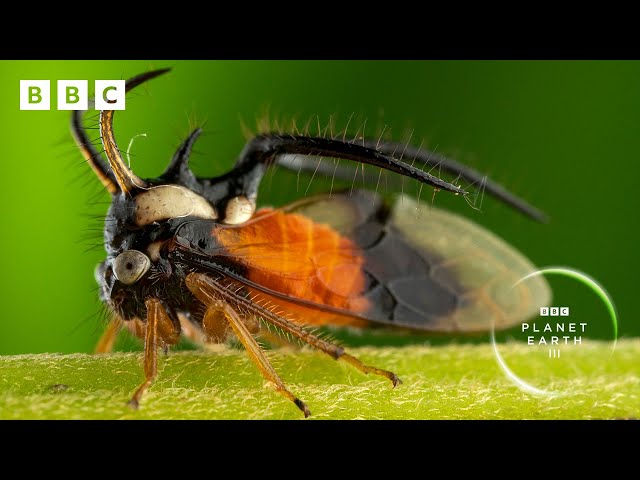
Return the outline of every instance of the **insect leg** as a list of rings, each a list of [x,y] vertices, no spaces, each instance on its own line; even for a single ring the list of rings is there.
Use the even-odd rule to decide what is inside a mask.
[[[372,373],[389,379],[395,387],[402,382],[395,373],[364,364],[355,357],[345,352],[343,348],[320,338],[314,335],[301,326],[282,317],[256,303],[236,294],[232,290],[218,285],[215,281],[203,274],[192,273],[187,276],[186,283],[188,288],[201,300],[223,298],[228,299],[243,308],[279,328],[290,333],[294,336],[329,355],[335,359],[343,359],[366,374]]]
[[[178,317],[180,322],[182,335],[192,342],[198,345],[205,345],[207,342],[206,336],[201,328],[190,321],[190,319],[183,315],[178,313]]]
[[[272,312],[257,305],[253,309],[259,311],[258,315],[279,328],[290,333],[294,336],[323,352],[329,355],[336,360],[342,359],[349,363],[361,371],[366,374],[372,373],[389,379],[394,387],[403,382],[400,379],[395,373],[371,366],[365,364],[355,357],[345,352],[344,348],[322,339],[306,330],[306,329]]]
[[[158,338],[162,341],[165,354],[168,350],[168,346],[175,345],[180,341],[181,329],[180,321],[174,311],[161,304],[164,315],[160,315],[158,318]]]
[[[290,338],[286,338],[274,332],[272,332],[267,329],[262,329],[260,332],[260,336],[262,340],[267,342],[271,347],[276,348],[291,348],[298,349],[302,346],[299,343]]]
[[[131,334],[137,338],[144,340],[146,328],[144,323],[138,318],[133,318],[129,320],[124,322],[123,321],[124,326],[129,332]]]
[[[101,336],[95,347],[94,352],[96,354],[101,354],[110,353],[113,349],[117,337],[123,326],[123,321],[118,317],[114,317],[108,324],[105,330]]]
[[[179,338],[179,330],[171,332],[169,326],[174,325],[169,315],[159,300],[155,298],[150,298],[145,301],[147,310],[147,314],[145,334],[144,367],[145,380],[137,389],[128,404],[133,408],[137,409],[142,396],[152,383],[157,373],[157,349],[159,345],[158,339],[168,343]],[[161,331],[162,336],[158,335]]]
[[[343,351],[343,354],[338,358],[349,363],[362,372],[366,374],[370,373],[388,378],[392,383],[393,387],[395,387],[403,382],[395,373],[365,364],[357,358]],[[331,354],[330,352],[326,351],[320,346],[318,348],[327,353]],[[336,346],[328,342],[324,342],[332,347]]]
[[[228,337],[230,324],[227,320],[223,310],[219,308],[208,308],[205,312],[202,321],[202,328],[209,343],[223,343]]]
[[[264,352],[260,347],[243,321],[235,310],[227,303],[210,296],[204,291],[199,289],[191,290],[202,302],[210,305],[209,310],[221,311],[224,315],[237,337],[243,345],[252,361],[255,363],[264,377],[275,385],[277,391],[290,400],[303,412],[305,417],[309,417],[310,413],[307,405],[289,391],[286,386],[268,360]]]

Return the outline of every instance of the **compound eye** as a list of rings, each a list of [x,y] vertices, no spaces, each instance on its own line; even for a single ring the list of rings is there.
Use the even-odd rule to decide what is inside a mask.
[[[117,256],[113,263],[113,271],[118,281],[126,285],[131,285],[140,279],[149,269],[151,265],[150,259],[142,252],[135,250],[127,250]]]

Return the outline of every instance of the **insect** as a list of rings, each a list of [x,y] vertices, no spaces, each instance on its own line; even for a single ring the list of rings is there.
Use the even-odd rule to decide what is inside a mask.
[[[159,178],[142,180],[124,162],[113,132],[114,111],[100,111],[99,128],[104,152],[97,151],[82,126],[83,112],[72,113],[72,133],[81,152],[112,197],[103,230],[107,258],[95,269],[101,299],[115,315],[96,348],[100,352],[109,352],[122,325],[144,340],[144,381],[134,393],[129,403],[135,409],[157,374],[158,350],[177,344],[181,335],[208,342],[223,342],[232,337],[237,338],[266,379],[308,417],[310,408],[290,391],[269,362],[255,337],[265,323],[365,372],[387,378],[394,387],[402,382],[395,373],[365,364],[340,347],[312,333],[307,327],[328,325],[358,327],[379,326],[426,332],[482,332],[523,322],[549,301],[550,290],[542,278],[511,286],[535,267],[521,254],[497,236],[463,217],[432,207],[419,223],[415,217],[416,201],[407,197],[387,206],[378,195],[366,189],[307,198],[280,209],[256,209],[258,187],[268,167],[291,155],[331,158],[375,166],[454,194],[467,195],[467,191],[394,157],[397,144],[365,139],[357,144],[340,139],[299,135],[261,134],[248,141],[231,172],[215,178],[197,178],[188,167],[188,158],[201,129],[194,130],[177,150],[165,172]],[[445,169],[472,181],[482,175],[456,162],[413,149],[409,154],[428,165],[437,162]],[[490,180],[485,185],[486,191],[529,216],[540,219],[543,214]],[[160,70],[139,75],[125,82],[127,91],[168,71]]]

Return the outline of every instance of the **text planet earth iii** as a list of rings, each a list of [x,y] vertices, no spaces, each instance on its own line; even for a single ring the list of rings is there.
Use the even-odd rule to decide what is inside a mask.
[[[385,377],[395,386],[402,382],[395,373],[363,363],[342,348],[311,333],[306,326],[392,327],[409,331],[463,333],[480,332],[522,323],[550,300],[550,290],[542,277],[511,287],[518,279],[534,270],[532,263],[493,233],[462,217],[433,207],[416,222],[417,201],[407,196],[388,206],[374,193],[365,189],[306,198],[281,209],[256,209],[258,187],[265,172],[275,163],[288,168],[294,163],[282,160],[298,154],[296,168],[309,168],[305,161],[321,157],[370,165],[418,180],[435,188],[463,196],[468,192],[393,156],[397,150],[429,167],[435,165],[472,183],[484,178],[481,174],[444,157],[409,146],[364,138],[355,143],[340,137],[266,133],[255,136],[246,145],[232,170],[217,178],[197,178],[188,167],[188,157],[201,129],[194,130],[178,149],[165,172],[159,178],[143,180],[134,174],[123,160],[113,133],[114,111],[101,110],[99,125],[104,152],[95,149],[82,124],[83,111],[73,112],[72,131],[78,147],[113,199],[105,220],[104,240],[107,257],[95,270],[101,298],[114,315],[96,350],[109,352],[122,325],[144,340],[144,380],[129,402],[135,408],[157,374],[157,349],[177,344],[182,334],[197,342],[223,342],[235,336],[264,376],[308,417],[308,406],[286,387],[255,339],[265,324],[354,366],[360,371]],[[484,190],[532,218],[543,219],[542,213],[487,179]],[[126,91],[168,71],[159,69],[127,80]]]

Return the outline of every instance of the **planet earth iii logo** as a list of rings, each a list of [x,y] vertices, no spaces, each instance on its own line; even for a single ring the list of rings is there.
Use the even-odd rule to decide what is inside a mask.
[[[527,334],[527,345],[532,346],[540,345],[549,346],[548,354],[550,358],[560,358],[561,352],[560,345],[578,345],[582,343],[582,334],[586,333],[587,322],[562,321],[548,322],[542,322],[526,323],[522,324],[522,333]],[[569,307],[540,307],[540,317],[570,317],[570,312]]]
[[[618,333],[617,313],[613,301],[606,291],[595,279],[584,273],[571,268],[556,266],[539,269],[518,280],[513,286],[539,275],[564,277],[570,280],[569,284],[581,288],[587,287],[588,295],[592,301],[588,310],[582,303],[574,305],[570,308],[566,303],[540,307],[539,316],[520,326],[517,332],[513,332],[503,339],[510,347],[496,340],[495,328],[491,333],[491,339],[496,360],[506,377],[521,390],[532,395],[553,396],[571,394],[567,391],[557,391],[551,388],[542,388],[536,384],[546,383],[562,372],[570,372],[581,368],[579,364],[585,357],[576,354],[578,349],[588,348],[593,344],[588,337],[593,337],[601,341],[608,340],[611,347],[611,354],[615,350]],[[607,329],[608,322],[610,335],[604,338],[603,334]]]

